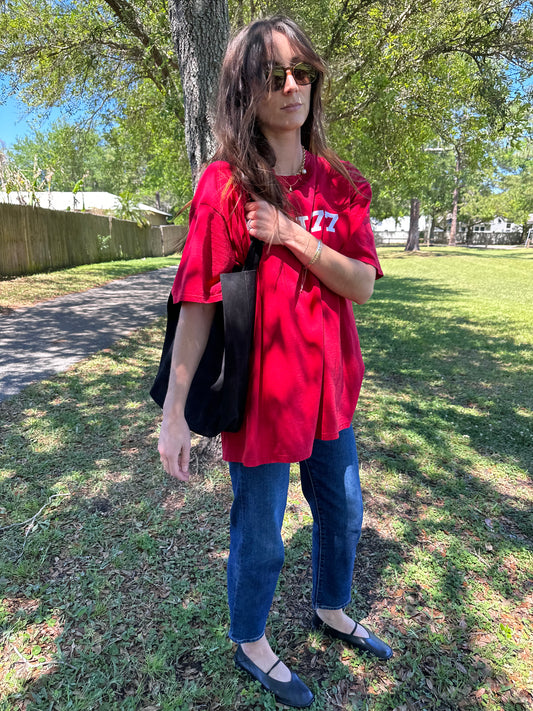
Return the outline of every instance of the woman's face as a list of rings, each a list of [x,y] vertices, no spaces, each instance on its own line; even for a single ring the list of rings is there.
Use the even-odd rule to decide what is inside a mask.
[[[269,91],[259,104],[257,111],[257,121],[266,139],[279,137],[287,132],[299,132],[309,113],[311,93],[311,84],[298,85],[289,70],[286,74],[285,84],[282,89],[275,91]],[[273,63],[287,69],[302,61],[301,57],[297,55],[284,34],[274,31],[273,36]]]

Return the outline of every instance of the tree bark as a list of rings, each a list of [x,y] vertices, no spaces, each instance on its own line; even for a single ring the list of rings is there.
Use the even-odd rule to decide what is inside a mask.
[[[213,105],[220,67],[226,47],[229,34],[229,24],[227,0],[169,0],[169,15],[171,32],[178,58],[183,91],[185,114],[185,139],[194,187],[197,182],[202,165],[211,157],[215,148],[211,127]]]
[[[454,181],[454,188],[452,202],[452,211],[450,231],[448,242],[448,246],[456,246],[457,225],[458,217],[458,211],[460,188],[460,178],[461,164],[459,152],[456,152],[456,161]]]
[[[419,228],[420,206],[420,201],[416,198],[411,198],[410,215],[410,220],[409,233],[406,246],[405,251],[419,251]]]
[[[424,239],[424,246],[429,247],[433,231],[434,217],[433,215],[429,215],[426,223]]]
[[[434,213],[431,217],[431,224],[428,241],[428,246],[432,244],[433,244],[434,239],[435,227],[435,217]]]

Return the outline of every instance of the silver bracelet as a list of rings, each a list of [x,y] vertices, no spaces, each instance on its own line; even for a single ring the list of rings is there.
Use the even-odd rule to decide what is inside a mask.
[[[318,240],[318,243],[316,251],[311,260],[308,264],[307,267],[309,267],[316,263],[320,257],[323,245],[323,244],[322,240]]]

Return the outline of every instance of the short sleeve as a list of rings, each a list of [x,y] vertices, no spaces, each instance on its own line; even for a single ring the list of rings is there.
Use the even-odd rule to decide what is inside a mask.
[[[204,172],[197,187],[190,209],[189,228],[181,260],[172,290],[174,302],[187,301],[206,303],[216,302],[222,300],[220,280],[220,274],[231,272],[237,260],[236,249],[231,237],[231,226],[228,221],[229,199],[227,193],[227,185],[231,178],[231,172],[227,164],[213,163]]]
[[[376,251],[375,241],[370,221],[370,208],[372,193],[369,183],[352,167],[352,175],[357,191],[352,190],[352,197],[349,209],[349,223],[350,235],[345,244],[344,253],[351,258],[367,263],[375,267],[376,271],[376,278],[381,278],[383,274]]]

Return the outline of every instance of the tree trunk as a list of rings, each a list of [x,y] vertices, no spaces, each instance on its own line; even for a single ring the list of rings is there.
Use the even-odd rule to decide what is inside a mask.
[[[411,198],[409,233],[406,246],[404,251],[419,251],[419,227],[420,205],[420,201],[416,198]]]
[[[430,215],[426,224],[425,233],[425,238],[424,242],[425,246],[429,247],[430,245],[433,232],[434,216]]]
[[[169,15],[171,32],[178,57],[184,99],[185,117],[185,138],[194,186],[196,185],[202,165],[212,156],[215,148],[210,122],[220,68],[229,35],[229,25],[227,0],[169,0]]]
[[[449,238],[448,243],[449,246],[456,246],[457,223],[458,217],[460,174],[461,166],[459,153],[456,153],[456,161],[454,181],[454,187],[452,203],[452,214]]]

